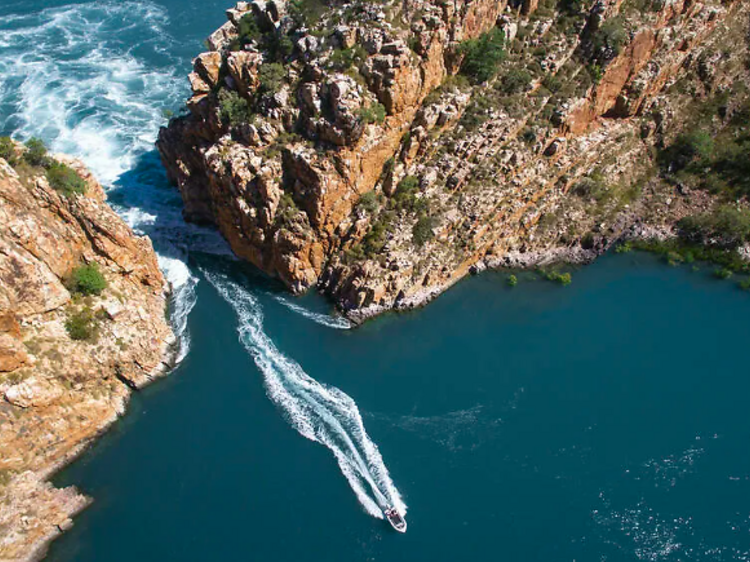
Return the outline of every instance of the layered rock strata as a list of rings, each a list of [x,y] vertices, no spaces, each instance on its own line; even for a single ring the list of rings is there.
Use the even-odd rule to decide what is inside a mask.
[[[102,188],[80,162],[57,156],[85,181],[86,195],[64,194],[51,187],[42,170],[20,163],[14,168],[0,157],[0,506],[0,560],[29,560],[41,558],[48,542],[71,525],[71,517],[90,501],[73,488],[57,489],[45,480],[51,473],[69,461],[122,414],[132,389],[143,386],[165,372],[175,343],[165,315],[167,289],[149,239],[135,235],[107,204]],[[70,274],[80,266],[95,266],[107,284],[98,296],[77,294],[70,284]],[[72,319],[83,321],[90,333],[74,336]]]
[[[536,2],[414,0],[402,3],[333,2],[320,17],[313,17],[294,2],[240,3],[227,12],[228,22],[208,39],[209,51],[196,57],[187,115],[175,119],[161,133],[157,144],[169,174],[182,192],[187,219],[217,224],[235,252],[298,292],[318,285],[352,318],[363,318],[384,310],[421,304],[473,270],[490,265],[516,265],[538,261],[522,257],[543,251],[575,259],[589,259],[640,218],[632,209],[618,208],[615,231],[599,236],[613,224],[598,224],[594,232],[571,228],[597,218],[589,208],[553,236],[538,227],[566,210],[572,186],[595,173],[617,183],[648,173],[651,149],[670,125],[670,87],[702,64],[731,26],[745,49],[748,3],[739,0]],[[505,57],[490,80],[476,84],[458,74],[475,38],[499,29],[505,38]]]

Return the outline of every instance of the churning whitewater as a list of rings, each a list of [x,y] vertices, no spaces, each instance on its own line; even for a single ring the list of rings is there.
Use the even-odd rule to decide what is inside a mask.
[[[322,384],[312,378],[296,363],[281,353],[263,330],[263,313],[260,303],[251,292],[230,279],[224,274],[202,270],[205,277],[216,289],[223,299],[233,307],[239,320],[238,330],[240,341],[252,356],[263,375],[268,395],[281,410],[291,425],[304,437],[324,445],[332,451],[342,472],[365,510],[374,517],[383,518],[383,509],[388,506],[395,506],[401,514],[406,514],[406,507],[392,481],[378,449],[366,433],[360,412],[352,398],[337,388]]]
[[[178,192],[167,186],[166,177],[153,147],[159,126],[165,122],[165,109],[178,107],[188,92],[183,70],[190,62],[173,54],[176,43],[168,33],[168,12],[153,2],[100,2],[52,7],[32,14],[8,14],[0,18],[0,132],[24,139],[40,137],[54,150],[78,157],[90,168],[108,192],[113,207],[136,232],[150,235],[162,268],[174,291],[170,305],[170,320],[182,343],[179,361],[189,352],[188,317],[196,301],[196,279],[187,264],[190,252],[232,255],[217,232],[183,223]],[[264,375],[268,394],[302,435],[329,448],[366,511],[381,519],[384,506],[393,505],[403,514],[406,509],[389,476],[376,445],[369,439],[355,402],[338,389],[322,385],[307,375],[296,363],[281,354],[262,329],[262,310],[253,295],[221,275],[205,271],[205,276],[237,311],[241,340]],[[294,312],[331,329],[350,329],[349,321],[312,312],[276,294],[274,298]],[[141,38],[137,46],[119,39],[127,34]]]
[[[189,349],[187,319],[195,303],[197,280],[186,266],[188,247],[211,251],[222,246],[214,232],[183,224],[178,194],[166,188],[164,174],[153,148],[158,128],[165,121],[164,108],[177,106],[185,94],[185,87],[177,74],[179,60],[166,55],[173,41],[166,29],[168,17],[164,8],[150,2],[99,2],[60,6],[28,14],[4,14],[0,21],[0,132],[13,135],[22,140],[38,136],[53,150],[79,157],[92,171],[107,191],[113,207],[135,231],[151,237],[162,269],[171,286],[170,321],[182,344],[177,360],[182,360]],[[127,44],[121,39],[127,32],[135,32],[142,42],[138,46]],[[145,61],[163,59],[161,68]]]
[[[311,311],[301,306],[278,294],[270,294],[272,298],[290,310],[318,324],[334,329],[348,330],[352,328],[352,324],[346,318],[340,317],[336,317]]]

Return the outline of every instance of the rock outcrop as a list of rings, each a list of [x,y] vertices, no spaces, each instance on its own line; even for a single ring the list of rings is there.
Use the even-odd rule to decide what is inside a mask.
[[[78,161],[56,156],[85,181],[86,194],[65,194],[52,188],[41,168],[33,168],[19,159],[15,169],[0,157],[0,504],[0,560],[29,560],[41,557],[47,543],[70,525],[72,516],[90,501],[72,488],[56,489],[45,478],[72,458],[122,414],[130,392],[166,372],[174,338],[165,318],[166,286],[148,238],[136,236],[105,202],[105,195],[99,184]],[[78,293],[69,280],[72,272],[83,264],[97,269],[106,281],[106,289],[87,295]],[[85,331],[74,332],[74,322]]]
[[[625,184],[646,174],[653,146],[664,138],[659,132],[676,113],[665,114],[675,84],[696,70],[702,56],[731,36],[746,50],[748,3],[741,0],[541,2],[411,0],[405,3],[333,2],[288,3],[240,2],[227,13],[229,21],[207,41],[211,50],[196,57],[188,112],[162,130],[157,145],[169,174],[184,196],[186,219],[215,223],[237,253],[297,292],[316,286],[330,295],[351,318],[363,318],[384,310],[420,305],[471,271],[485,266],[524,263],[515,256],[571,245],[570,256],[595,256],[640,216],[622,206],[604,221],[601,207],[567,211],[574,186],[594,174]],[[505,55],[489,78],[463,77],[472,41],[498,31],[505,37]],[[569,222],[553,235],[539,226],[568,211]],[[596,234],[618,224],[605,238]]]

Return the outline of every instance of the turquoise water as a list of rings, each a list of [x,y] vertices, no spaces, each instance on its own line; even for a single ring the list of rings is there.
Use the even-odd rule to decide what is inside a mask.
[[[465,281],[422,311],[378,319],[354,331],[330,329],[296,314],[274,300],[262,282],[243,282],[264,307],[267,335],[313,377],[342,389],[355,399],[408,507],[409,532],[402,537],[363,512],[328,451],[295,433],[266,396],[261,374],[238,341],[233,310],[204,279],[198,284],[198,301],[189,321],[194,347],[172,377],[136,396],[125,419],[92,450],[63,474],[58,483],[81,485],[97,502],[77,519],[75,528],[54,545],[51,561],[202,560],[236,559],[292,561],[343,560],[750,560],[750,427],[746,406],[750,384],[742,355],[747,343],[750,300],[731,284],[718,282],[708,274],[669,268],[645,255],[606,258],[575,275],[574,285],[565,289],[545,282],[523,280],[515,290],[505,287],[502,276],[491,273]],[[312,295],[301,302],[312,310],[325,305]]]
[[[176,286],[172,320],[184,343],[182,362],[171,376],[134,396],[127,415],[85,455],[56,478],[57,485],[75,484],[97,500],[51,548],[51,561],[271,560],[276,561],[608,560],[750,560],[750,423],[745,412],[750,381],[745,365],[750,299],[730,282],[717,282],[709,273],[670,268],[643,254],[608,257],[577,273],[568,289],[523,277],[515,290],[507,287],[501,274],[487,273],[459,284],[423,311],[382,317],[355,330],[330,317],[328,304],[314,294],[294,301],[252,270],[231,260],[216,233],[181,223],[179,199],[167,184],[152,143],[165,109],[178,110],[187,92],[185,74],[202,38],[223,21],[223,2],[42,2],[4,1],[0,5],[0,127],[23,138],[40,135],[55,149],[81,156],[108,188],[112,202],[133,227],[152,236],[166,274]],[[377,515],[384,502],[408,507],[409,532],[398,536]]]

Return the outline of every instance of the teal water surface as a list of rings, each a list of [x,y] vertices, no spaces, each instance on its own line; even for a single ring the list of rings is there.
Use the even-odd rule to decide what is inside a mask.
[[[53,544],[48,560],[73,562],[257,560],[307,562],[494,560],[531,561],[750,560],[750,423],[745,412],[750,384],[746,364],[750,299],[730,282],[718,282],[707,273],[669,268],[645,254],[608,257],[575,274],[571,288],[526,279],[510,290],[501,274],[489,273],[464,281],[422,311],[379,318],[353,331],[329,315],[329,305],[314,294],[295,301],[248,267],[232,261],[216,232],[183,224],[178,194],[168,184],[152,144],[167,110],[179,111],[187,93],[186,74],[203,38],[224,21],[224,2],[0,0],[0,133],[41,137],[54,149],[81,157],[107,188],[110,201],[133,228],[152,237],[164,271],[175,288],[171,320],[183,343],[183,361],[170,377],[133,396],[127,415],[96,445],[55,479],[58,485],[74,484],[96,499],[75,521],[74,528]],[[390,502],[408,510],[409,532],[397,535],[378,516]]]
[[[404,537],[364,514],[327,451],[294,433],[266,397],[261,374],[238,341],[233,309],[203,280],[190,322],[194,345],[185,363],[167,380],[137,396],[124,420],[88,454],[64,473],[58,482],[79,485],[98,500],[54,547],[51,561],[236,559],[294,561],[341,560],[747,560],[750,555],[750,427],[746,406],[750,382],[744,364],[750,299],[730,284],[716,281],[707,274],[669,268],[646,255],[606,258],[575,275],[574,285],[565,289],[537,280],[509,290],[497,273],[465,281],[422,311],[378,319],[354,331],[325,328],[279,305],[259,282],[244,281],[267,310],[267,332],[279,348],[294,357],[312,377],[343,389],[355,399],[409,508],[409,530]],[[302,303],[311,308],[325,305],[310,295]]]

